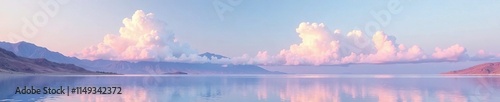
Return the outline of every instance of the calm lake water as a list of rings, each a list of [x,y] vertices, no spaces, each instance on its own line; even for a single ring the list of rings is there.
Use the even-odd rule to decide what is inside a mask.
[[[500,76],[454,76],[432,75],[167,75],[161,76],[139,75],[103,76],[70,76],[66,75],[52,76],[32,76],[10,75],[0,75],[0,101],[7,101],[95,101],[148,102],[148,101],[173,102],[278,102],[282,101],[287,102],[358,102],[362,101],[371,102],[471,102],[500,102]],[[25,86],[38,88],[49,87],[83,87],[87,86],[106,87],[122,87],[121,94],[111,94],[104,95],[82,94],[46,95],[42,94],[36,95],[15,94],[17,87],[23,87]]]

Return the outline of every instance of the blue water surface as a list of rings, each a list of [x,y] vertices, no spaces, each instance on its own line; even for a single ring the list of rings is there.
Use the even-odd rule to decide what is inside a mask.
[[[500,76],[460,75],[361,75],[347,74],[343,75],[321,74],[281,74],[279,75],[0,75],[0,101],[45,101],[49,102],[56,101],[80,101],[107,102],[111,101],[124,102],[358,102],[362,101],[371,102],[485,102],[500,102]],[[121,87],[121,94],[66,94],[62,95],[36,94],[15,94],[17,86],[22,88],[25,86],[38,88],[49,87],[91,87]]]

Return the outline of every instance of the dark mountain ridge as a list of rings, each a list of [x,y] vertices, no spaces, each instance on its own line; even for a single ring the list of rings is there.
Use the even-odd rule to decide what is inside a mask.
[[[224,58],[228,58],[228,57],[216,54],[207,52],[206,52],[202,54],[199,54],[199,56],[203,57],[207,57],[210,61],[212,58],[220,59]]]
[[[34,59],[27,58],[23,57],[20,57],[11,52],[4,49],[0,48],[0,73],[24,73],[45,74],[76,74],[74,73],[81,74],[92,74],[96,72],[89,71],[83,68],[76,66],[72,64],[65,64],[52,62],[42,58]]]

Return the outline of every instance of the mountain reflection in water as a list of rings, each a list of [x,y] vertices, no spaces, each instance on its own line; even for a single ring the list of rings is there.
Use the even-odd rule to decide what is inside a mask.
[[[130,102],[165,101],[172,102],[230,102],[235,101],[242,102],[269,101],[273,102],[277,101],[294,102],[349,102],[353,101],[388,102],[419,102],[434,101],[439,102],[500,101],[500,97],[494,97],[500,95],[500,76],[453,76],[431,75],[176,75],[154,76],[128,75],[118,76],[33,76],[11,75],[0,75],[0,101],[84,101],[107,102],[111,101]],[[55,87],[59,86],[82,87],[89,86],[122,87],[122,95],[86,95],[70,94],[69,96],[63,95],[26,95],[14,94],[16,87],[22,87],[25,86],[34,86],[38,88],[48,86]]]

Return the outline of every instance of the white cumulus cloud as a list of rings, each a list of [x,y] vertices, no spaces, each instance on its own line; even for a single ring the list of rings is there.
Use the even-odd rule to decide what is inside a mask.
[[[449,47],[445,49],[437,48],[436,46],[435,51],[432,55],[433,58],[438,60],[453,61],[457,61],[463,59],[464,59],[469,56],[465,55],[466,50],[465,48],[457,44],[454,45]]]
[[[120,28],[119,33],[121,34],[109,34],[105,36],[102,42],[96,45],[86,48],[81,52],[76,54],[77,57],[89,59],[97,59],[120,60],[145,60],[168,61],[195,62],[205,62],[209,60],[206,58],[199,57],[197,51],[189,47],[189,45],[179,42],[179,40],[175,38],[174,34],[166,30],[166,23],[155,18],[154,14],[150,13],[146,13],[141,10],[137,10],[132,16],[131,18],[127,18],[123,19],[124,26]]]
[[[344,64],[367,63],[416,63],[432,61],[436,62],[447,61],[459,61],[460,59],[467,58],[466,49],[457,44],[445,49],[437,48],[433,54],[425,54],[423,50],[417,45],[408,46],[396,43],[396,37],[388,35],[380,31],[375,33],[371,38],[359,30],[354,30],[345,34],[341,34],[340,30],[331,31],[322,23],[301,22],[296,30],[302,42],[298,44],[292,44],[288,49],[284,49],[274,56],[267,53],[269,51],[261,51],[253,58],[246,57],[247,61],[246,64],[275,65],[335,65]],[[241,58],[239,62],[244,62]]]
[[[175,38],[174,34],[166,30],[166,24],[158,19],[151,13],[145,13],[141,10],[137,10],[130,18],[125,18],[123,21],[124,26],[119,29],[120,34],[109,34],[104,37],[103,41],[96,45],[91,46],[76,54],[78,58],[136,61],[161,61],[180,62],[203,63],[208,62],[212,63],[231,64],[275,65],[334,65],[345,64],[368,63],[410,63],[431,62],[454,61],[469,60],[468,56],[465,48],[457,44],[444,49],[440,48],[435,48],[435,52],[431,54],[425,54],[423,50],[417,45],[408,46],[396,43],[396,37],[388,35],[380,31],[370,36],[358,30],[349,31],[346,35],[337,29],[332,31],[324,23],[318,23],[302,22],[295,30],[301,40],[299,44],[291,44],[289,48],[283,49],[277,54],[269,54],[268,51],[259,51],[256,56],[250,56],[246,54],[239,57],[216,59],[211,60],[205,57],[200,57],[197,51]],[[495,58],[500,56],[495,54],[487,53],[482,50],[471,59],[478,59],[478,60]]]

